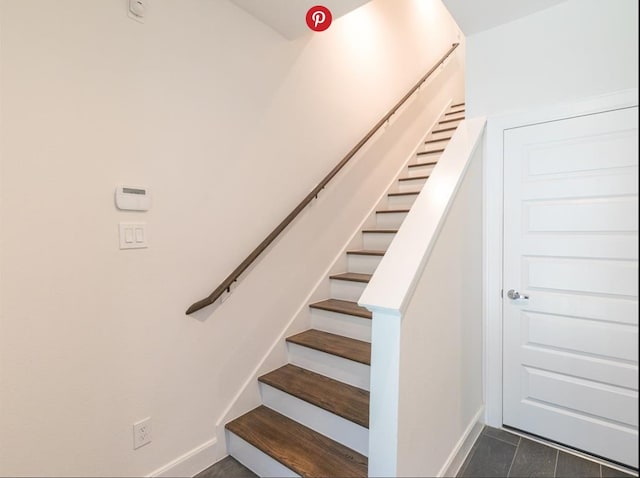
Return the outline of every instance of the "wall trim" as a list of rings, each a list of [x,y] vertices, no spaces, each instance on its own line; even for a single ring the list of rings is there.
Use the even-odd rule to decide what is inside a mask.
[[[438,477],[442,477],[457,476],[461,467],[464,463],[472,448],[484,427],[483,416],[486,408],[482,405],[471,420],[445,463],[437,474]]]
[[[164,478],[175,477],[181,477],[190,478],[212,465],[217,461],[216,457],[217,447],[217,438],[212,438],[175,459],[145,476],[150,477],[160,477]]]
[[[504,157],[503,138],[505,130],[547,122],[634,106],[638,106],[638,89],[634,88],[578,100],[573,102],[533,108],[529,110],[487,118],[485,150],[483,201],[484,247],[483,261],[484,275],[484,290],[483,321],[485,353],[483,368],[483,381],[485,388],[485,424],[498,428],[503,426],[502,411],[502,305],[501,291],[503,287],[502,253],[503,249],[503,167]]]

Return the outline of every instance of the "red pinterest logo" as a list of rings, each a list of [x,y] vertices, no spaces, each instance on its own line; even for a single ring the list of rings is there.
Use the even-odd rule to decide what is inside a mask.
[[[324,31],[328,29],[332,22],[332,16],[331,11],[327,8],[321,5],[317,5],[309,9],[306,15],[306,22],[310,29],[314,31],[319,32]]]

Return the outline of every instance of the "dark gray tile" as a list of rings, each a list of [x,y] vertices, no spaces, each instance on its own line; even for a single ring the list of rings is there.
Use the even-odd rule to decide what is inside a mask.
[[[258,476],[238,462],[233,457],[229,456],[198,474],[195,478],[252,478]]]
[[[482,433],[486,435],[506,442],[514,445],[518,444],[520,437],[516,435],[503,430],[491,427],[485,426]]]
[[[516,450],[516,446],[494,438],[481,434],[474,446],[474,449],[461,468],[460,477],[506,477],[514,456]]]
[[[619,478],[634,477],[634,475],[629,474],[616,469],[615,469],[602,465],[601,468],[601,474],[602,478]]]
[[[600,478],[600,466],[599,464],[562,451],[561,451],[559,453],[556,470],[556,477],[563,478]]]
[[[556,459],[558,450],[522,437],[518,446],[514,461],[508,476],[511,477],[553,477],[556,463]]]

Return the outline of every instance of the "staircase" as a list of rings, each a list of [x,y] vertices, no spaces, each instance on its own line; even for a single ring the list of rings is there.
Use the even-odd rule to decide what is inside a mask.
[[[371,349],[371,312],[357,305],[359,298],[456,128],[464,116],[464,102],[450,105],[428,136],[423,149],[416,156],[375,214],[376,227],[362,230],[362,249],[347,251],[348,272],[330,276],[331,298],[310,305],[312,329],[287,338],[289,364],[260,377],[259,382],[263,405],[226,424],[228,448],[231,455],[253,471],[263,476],[366,477],[367,473],[369,410],[369,376]]]

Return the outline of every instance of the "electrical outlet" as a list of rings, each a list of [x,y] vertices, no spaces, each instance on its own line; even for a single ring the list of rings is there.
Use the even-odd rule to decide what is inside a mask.
[[[137,449],[151,442],[152,438],[151,417],[148,417],[140,421],[133,424],[133,437],[134,441],[133,448]]]

